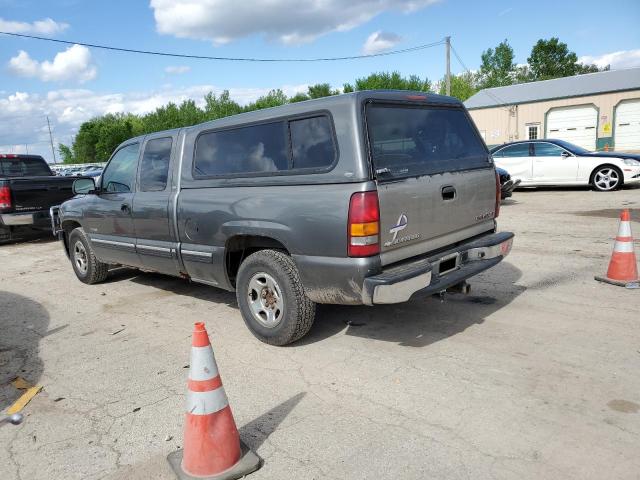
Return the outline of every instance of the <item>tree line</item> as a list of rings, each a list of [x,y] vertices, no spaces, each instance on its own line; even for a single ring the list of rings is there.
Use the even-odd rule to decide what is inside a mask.
[[[434,84],[428,79],[413,75],[406,77],[397,72],[378,72],[343,85],[341,90],[333,89],[328,82],[309,86],[306,92],[287,97],[281,89],[273,90],[249,104],[242,106],[230,98],[229,92],[225,90],[219,96],[211,92],[204,96],[204,104],[201,108],[192,100],[186,100],[179,104],[169,103],[145,115],[136,115],[129,113],[108,114],[88,120],[82,124],[70,147],[60,143],[58,149],[64,163],[89,163],[106,161],[118,145],[126,139],[158,131],[188,126],[240,113],[349,92],[373,89],[393,89],[445,93],[445,78],[441,79]],[[476,72],[467,71],[459,75],[451,75],[451,95],[463,101],[482,89],[601,71],[596,65],[579,64],[576,54],[568,49],[567,44],[554,37],[547,40],[541,39],[534,45],[525,65],[516,65],[513,49],[506,40],[482,52],[480,68]],[[608,66],[601,70],[609,70]]]

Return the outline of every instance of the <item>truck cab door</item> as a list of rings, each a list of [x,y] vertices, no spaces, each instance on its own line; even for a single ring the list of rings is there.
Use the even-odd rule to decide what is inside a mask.
[[[132,209],[135,187],[136,172],[140,145],[136,142],[124,146],[116,151],[107,165],[102,175],[96,194],[88,196],[88,203],[84,211],[84,228],[90,239],[97,257],[104,262],[139,267],[141,263],[135,248],[135,232],[132,214]]]
[[[171,179],[172,152],[176,147],[176,135],[160,134],[146,136],[138,173],[138,186],[133,203],[133,220],[136,233],[136,249],[144,268],[167,274],[174,275],[178,274],[180,269],[177,255],[178,247],[172,227],[170,202],[175,193]]]

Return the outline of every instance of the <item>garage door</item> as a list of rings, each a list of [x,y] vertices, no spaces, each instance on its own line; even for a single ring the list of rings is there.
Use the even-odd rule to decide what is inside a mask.
[[[550,111],[547,116],[546,138],[564,140],[590,150],[596,150],[597,122],[597,111],[595,107],[591,106],[580,106],[576,107],[557,108]]]
[[[615,113],[615,122],[614,145],[616,150],[627,151],[636,151],[640,150],[640,99],[636,100],[621,102],[616,108]]]

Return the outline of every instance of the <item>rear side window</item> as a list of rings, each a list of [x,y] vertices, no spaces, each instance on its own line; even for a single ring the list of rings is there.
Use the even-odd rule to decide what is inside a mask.
[[[526,157],[530,156],[530,148],[529,143],[518,144],[509,146],[502,149],[494,153],[493,156],[498,158],[503,157]]]
[[[464,110],[456,108],[400,106],[377,104],[370,104],[366,111],[372,159],[377,172],[396,177],[430,174],[484,167],[489,165],[488,153],[481,138],[479,137]]]
[[[319,117],[306,118],[298,120],[294,120],[289,123],[290,127],[293,169],[314,168],[324,168],[329,166],[334,162],[336,155],[335,145],[334,145],[331,126],[328,117],[324,116],[317,116]]]
[[[52,174],[44,159],[40,158],[4,158],[0,159],[0,172],[3,176],[12,177],[35,176],[51,176]]]
[[[271,123],[255,125],[201,134],[197,139],[194,163],[194,170],[197,176],[211,176],[253,173],[272,173],[287,170],[289,165],[288,145],[286,127],[286,123],[283,121]]]
[[[141,191],[164,191],[166,187],[172,147],[172,138],[168,137],[149,140],[146,144],[142,159],[140,173],[140,185]]]

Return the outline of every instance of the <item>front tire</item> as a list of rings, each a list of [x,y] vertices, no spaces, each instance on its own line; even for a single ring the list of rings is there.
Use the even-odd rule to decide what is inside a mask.
[[[593,173],[591,179],[591,183],[595,190],[603,192],[616,190],[622,186],[623,180],[623,174],[618,168],[608,165],[604,165],[597,168]]]
[[[84,283],[89,284],[93,284],[101,282],[105,280],[108,273],[108,265],[98,260],[87,237],[82,228],[75,228],[71,233],[69,237],[69,254],[74,271],[78,279]]]
[[[315,303],[307,298],[296,266],[290,256],[276,250],[262,250],[249,256],[241,265],[238,272],[236,284],[236,294],[239,308],[246,325],[256,338],[267,344],[281,346],[291,343],[301,338],[311,329],[315,316]]]

